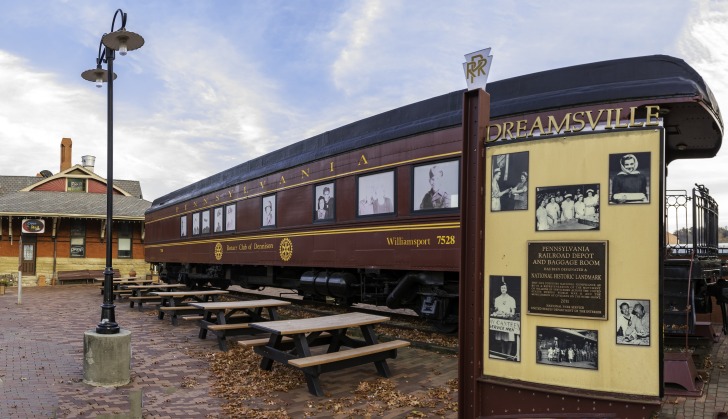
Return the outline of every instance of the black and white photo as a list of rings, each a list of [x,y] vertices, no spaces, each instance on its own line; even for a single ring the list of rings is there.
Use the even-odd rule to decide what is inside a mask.
[[[499,276],[491,275],[489,287],[490,294],[489,343],[489,358],[520,362],[521,326],[521,276]]]
[[[236,227],[236,204],[229,204],[231,205],[226,205],[225,210],[226,214],[225,215],[225,231],[235,231]]]
[[[193,213],[192,216],[192,235],[199,235],[200,233],[200,214],[199,212],[197,213]]]
[[[223,207],[218,207],[214,209],[213,216],[214,214],[213,221],[213,230],[215,233],[222,232],[223,230]]]
[[[459,207],[459,177],[460,169],[458,160],[453,160],[449,161],[444,161],[433,164],[414,166],[413,171],[413,195],[412,199],[413,207],[413,211],[447,209]]]
[[[186,237],[187,235],[187,215],[184,215],[180,217],[180,236],[182,237]]]
[[[358,210],[357,215],[362,216],[394,213],[395,209],[394,171],[388,171],[370,175],[360,176],[358,179]]]
[[[537,206],[535,216],[535,231],[593,230],[599,230],[600,224],[600,191],[599,184],[578,184],[569,185],[542,187],[536,187]]]
[[[493,155],[491,161],[491,211],[496,212],[501,211],[528,210],[529,159],[529,152],[514,153],[498,155]]]
[[[609,204],[637,204],[650,202],[650,152],[631,152],[631,153],[609,154]]]
[[[649,317],[650,304],[649,300],[627,299],[616,299],[617,308],[616,315],[616,343],[622,345],[650,346],[650,315]]]
[[[210,233],[210,210],[205,210],[201,212],[201,232],[202,234],[206,234]]]
[[[314,221],[326,221],[335,219],[335,193],[334,182],[318,185],[314,188]]]
[[[262,226],[265,227],[276,226],[276,195],[270,195],[262,198],[263,207],[262,212]]]
[[[596,370],[598,369],[598,330],[562,328],[537,326],[536,357],[537,364],[549,365]]]

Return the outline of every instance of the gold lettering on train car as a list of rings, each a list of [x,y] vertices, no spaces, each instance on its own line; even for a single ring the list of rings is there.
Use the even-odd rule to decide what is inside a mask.
[[[215,201],[219,201],[220,200],[220,196],[218,195],[215,196]]]
[[[359,160],[358,165],[359,166],[363,164],[366,165],[368,164],[368,162],[365,156],[365,155],[362,154]]]
[[[286,183],[285,179],[283,175],[282,174],[279,182],[280,184],[284,184]]]
[[[308,177],[310,176],[309,172],[308,173],[306,169],[301,169],[301,174],[303,179],[303,177]],[[309,170],[310,172],[310,169],[308,169]]]
[[[175,212],[178,213],[179,212],[179,208],[177,205],[175,208]]]
[[[245,184],[243,187],[243,194],[246,195],[247,195],[247,187]]]
[[[229,192],[228,190],[229,198],[232,198],[232,191],[230,190]]]
[[[643,126],[643,122],[635,122],[636,113],[637,107],[630,107],[630,120],[629,127],[639,127]]]
[[[208,202],[207,198],[203,198],[203,203],[205,204],[209,203]]]
[[[659,119],[659,112],[660,108],[659,105],[650,105],[645,107],[647,111],[646,116],[646,121],[644,125],[645,127],[650,126],[659,126],[659,122],[656,120]],[[651,121],[653,117],[656,121]]]
[[[330,172],[334,172],[334,162],[332,162],[334,161],[330,162]]]
[[[259,183],[261,187],[261,188],[265,188],[265,180],[261,181]]]
[[[198,206],[197,202],[195,201],[194,200],[193,205],[196,209]]]

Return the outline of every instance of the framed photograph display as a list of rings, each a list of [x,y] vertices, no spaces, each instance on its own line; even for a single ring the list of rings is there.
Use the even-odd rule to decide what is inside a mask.
[[[491,159],[491,203],[490,207],[492,212],[520,210],[528,210],[528,204],[529,160],[529,153],[526,151],[514,153],[497,155],[493,155]]]
[[[633,152],[631,153],[609,154],[609,204],[638,204],[650,202],[650,188],[651,152]]]
[[[622,345],[645,346],[650,346],[650,300],[626,299],[617,299],[616,302],[616,343]]]
[[[225,205],[225,231],[235,231],[236,227],[236,204]]]
[[[193,213],[192,216],[192,234],[193,236],[201,234],[200,233],[200,214],[199,212],[197,213]]]
[[[180,218],[180,236],[182,237],[186,237],[187,235],[187,215],[182,215]]]
[[[276,195],[270,195],[262,198],[262,202],[263,206],[262,211],[262,227],[271,227],[276,225]]]
[[[335,219],[335,193],[334,182],[316,185],[314,189],[314,207],[313,211],[314,215],[314,221],[330,221]]]
[[[395,176],[394,171],[387,171],[374,174],[359,176],[357,186],[358,205],[357,216],[364,216],[386,214],[391,214],[395,212]]]
[[[552,365],[556,366],[598,370],[598,330],[561,328],[537,326],[536,355],[536,364]]]
[[[521,277],[515,276],[497,276],[491,275],[489,287],[490,292],[489,345],[489,358],[520,362],[521,334]]]
[[[430,163],[413,167],[412,211],[453,209],[459,207],[459,179],[460,171],[459,160],[451,160],[434,163]]]
[[[201,234],[206,234],[210,233],[210,210],[205,210],[201,212]]]
[[[223,207],[218,207],[213,210],[213,232],[218,233],[222,232],[223,230]]]
[[[578,184],[576,185],[568,185],[541,187],[536,187],[536,199],[538,203],[535,215],[535,231],[599,230],[600,224],[600,184]]]

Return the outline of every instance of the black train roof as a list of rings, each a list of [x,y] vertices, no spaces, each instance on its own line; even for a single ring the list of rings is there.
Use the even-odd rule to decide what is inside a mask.
[[[580,104],[622,102],[634,99],[667,98],[698,98],[697,111],[702,114],[711,113],[712,124],[705,124],[707,133],[695,134],[708,137],[709,148],[702,145],[693,154],[685,153],[685,157],[713,157],[720,147],[723,125],[717,103],[701,76],[681,59],[663,55],[654,55],[597,62],[545,71],[488,83],[487,90],[491,96],[491,119],[575,106]],[[353,150],[404,137],[461,125],[463,89],[369,117],[304,140],[243,163],[167,194],[155,200],[147,213],[285,169]],[[696,107],[690,110],[690,115],[695,115]],[[679,139],[683,144],[691,139]]]

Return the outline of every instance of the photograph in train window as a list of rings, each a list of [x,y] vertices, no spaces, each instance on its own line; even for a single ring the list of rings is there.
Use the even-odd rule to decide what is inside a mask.
[[[370,175],[360,176],[358,179],[358,216],[394,213],[395,210],[394,205],[394,171],[388,171]]]
[[[201,212],[201,233],[204,234],[210,233],[210,210],[205,210]]]
[[[218,207],[214,209],[213,216],[214,214],[213,221],[213,231],[217,233],[223,231],[223,207]]]
[[[231,204],[226,206],[225,225],[225,231],[235,231],[236,225],[236,204]]]
[[[182,237],[186,237],[187,235],[187,217],[188,216],[184,215],[180,217],[180,236]]]
[[[335,196],[334,182],[318,185],[314,189],[314,221],[333,220],[335,216]]]
[[[521,276],[499,276],[491,275],[489,287],[490,293],[489,344],[489,358],[520,362],[521,334]]]
[[[617,299],[616,302],[617,309],[616,313],[616,343],[624,345],[650,346],[650,316],[649,314],[650,304],[649,300],[625,299]]]
[[[631,204],[650,203],[650,198],[649,194],[650,188],[650,152],[629,152],[631,153],[609,154],[609,204]]]
[[[265,227],[276,226],[276,195],[270,195],[262,198],[263,205],[262,214],[262,226]]]
[[[192,216],[192,235],[199,235],[200,233],[200,213],[194,213]]]
[[[591,330],[537,326],[536,359],[537,364],[550,365],[597,370],[598,366],[598,330]]]
[[[600,225],[599,196],[600,191],[599,184],[579,184],[571,185],[540,187],[536,187],[536,198],[538,205],[536,211],[535,221],[536,231],[592,230],[599,230]]]
[[[413,211],[458,208],[459,204],[459,160],[452,160],[423,165],[414,166],[413,171]]]
[[[520,152],[515,153],[496,155],[492,156],[491,173],[491,211],[495,212],[499,211],[528,210],[529,152]]]

